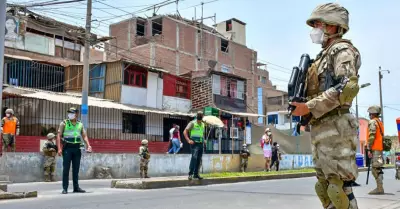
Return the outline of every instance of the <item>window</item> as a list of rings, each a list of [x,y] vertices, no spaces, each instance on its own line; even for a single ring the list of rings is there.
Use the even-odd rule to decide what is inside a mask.
[[[229,43],[229,41],[224,39],[221,39],[221,51],[224,52],[228,53],[229,51],[228,47]]]
[[[229,20],[227,21],[226,22],[226,31],[231,31],[232,29],[232,22],[233,21]]]
[[[278,120],[278,115],[276,114],[272,114],[274,115],[268,115],[268,124],[274,123],[272,124],[277,124]]]
[[[129,70],[129,68],[124,71],[124,84],[127,85],[145,88],[147,88],[147,72],[143,70],[139,70],[131,68]]]
[[[243,100],[244,100],[245,91],[244,90],[244,81],[237,81],[237,98]]]
[[[232,98],[236,98],[237,96],[237,84],[236,80],[230,80],[229,89],[229,96]]]
[[[278,96],[276,97],[269,97],[268,100],[268,104],[271,105],[282,105],[282,96]]]
[[[176,95],[177,97],[189,99],[189,86],[187,81],[178,79],[176,82]]]
[[[162,33],[162,18],[160,18],[152,20],[152,36],[159,35],[163,34]]]
[[[144,134],[146,133],[145,129],[146,119],[145,115],[134,114],[128,113],[122,113],[123,123],[123,130],[122,128],[123,133],[127,133]]]
[[[266,77],[264,76],[259,76],[259,81],[260,79],[261,83],[266,84],[267,82],[266,81]]]
[[[221,85],[220,76],[218,75],[212,75],[213,83],[212,90],[213,94],[220,95],[221,93]]]
[[[89,90],[90,93],[100,92],[104,92],[104,81],[106,65],[104,64],[101,64],[90,66],[90,70],[89,75],[90,79]]]
[[[143,20],[137,19],[136,28],[136,35],[139,36],[145,36],[145,33],[146,29],[145,31],[146,26],[146,22]]]
[[[221,90],[221,94],[219,95],[224,96],[228,96],[228,91],[227,78],[223,76],[221,76],[220,78],[221,84],[220,86]]]

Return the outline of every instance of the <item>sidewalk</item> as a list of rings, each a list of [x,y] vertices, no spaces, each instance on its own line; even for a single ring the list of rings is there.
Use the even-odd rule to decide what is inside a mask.
[[[126,189],[151,189],[172,188],[176,187],[197,186],[201,186],[215,184],[222,184],[243,182],[250,181],[258,181],[279,179],[302,178],[307,177],[311,177],[315,176],[315,172],[310,169],[305,169],[305,172],[298,171],[294,170],[282,171],[274,173],[268,173],[260,174],[260,172],[255,172],[259,174],[257,175],[251,173],[247,176],[242,173],[231,173],[225,176],[221,176],[210,174],[205,174],[203,180],[193,180],[189,181],[187,176],[171,177],[159,177],[147,179],[129,179],[111,180],[111,188]],[[366,168],[359,168],[360,173],[369,170]],[[383,169],[392,169],[395,167],[387,166]]]

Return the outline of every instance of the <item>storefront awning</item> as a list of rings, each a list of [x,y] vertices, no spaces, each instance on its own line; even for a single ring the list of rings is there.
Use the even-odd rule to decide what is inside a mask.
[[[237,116],[252,117],[266,117],[266,115],[261,115],[253,113],[241,112],[234,112],[225,110],[220,108],[215,108],[223,112],[229,113],[229,114]]]

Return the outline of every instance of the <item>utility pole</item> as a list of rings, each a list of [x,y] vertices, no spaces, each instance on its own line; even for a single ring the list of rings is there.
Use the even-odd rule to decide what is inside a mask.
[[[83,60],[84,61],[83,76],[82,94],[81,115],[81,120],[83,124],[86,129],[88,128],[88,110],[89,112],[88,103],[88,99],[89,77],[89,63],[90,49],[91,31],[90,33],[91,27],[92,3],[92,0],[88,0],[87,3],[86,25],[85,36],[85,48]]]
[[[387,71],[389,75],[390,73],[390,71],[388,70],[381,70],[381,66],[379,66],[379,83],[380,99],[381,114],[381,118],[384,125],[384,117],[383,108],[384,110],[383,105],[382,92],[381,79],[383,78],[382,73],[383,71]]]
[[[3,88],[3,80],[4,66],[4,62],[5,34],[5,29],[6,15],[7,1],[5,0],[1,1],[0,2],[0,66],[0,91],[2,96]],[[2,110],[2,99],[0,99],[0,110]]]
[[[356,95],[356,117],[358,124],[359,122],[359,118],[358,103],[358,95]],[[359,134],[358,133],[357,140],[357,152],[361,152],[361,147],[359,146],[360,144]],[[371,85],[370,83],[367,83],[360,85],[360,89],[367,87]],[[358,132],[359,130],[359,125],[358,127]]]
[[[382,91],[381,80],[383,76],[382,77],[381,70],[381,66],[379,66],[379,85],[380,99],[381,115],[382,121],[384,124],[383,110],[383,106],[382,95]]]

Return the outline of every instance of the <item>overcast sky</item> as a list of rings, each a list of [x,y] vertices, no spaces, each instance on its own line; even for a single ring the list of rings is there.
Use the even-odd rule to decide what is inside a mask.
[[[216,14],[217,23],[233,17],[246,23],[247,37],[247,46],[257,51],[259,60],[270,63],[268,67],[272,82],[277,85],[279,89],[286,90],[291,68],[298,64],[301,54],[308,53],[313,57],[321,50],[320,46],[312,43],[309,36],[310,29],[305,23],[311,12],[318,4],[331,1],[317,0],[300,1],[296,0],[219,0],[209,3],[213,0],[205,0],[204,11],[204,17]],[[395,119],[400,117],[400,94],[395,91],[400,88],[400,66],[399,62],[400,56],[399,50],[400,18],[400,1],[392,0],[379,1],[373,0],[343,0],[338,2],[347,8],[350,13],[350,30],[345,37],[352,40],[354,44],[361,52],[362,64],[360,71],[360,83],[371,83],[371,86],[361,90],[359,94],[359,109],[360,117],[367,117],[367,109],[369,105],[379,105],[378,69],[380,65],[383,70],[390,70],[390,74],[384,73],[382,81],[385,127],[385,133],[391,135],[397,135],[397,131]],[[101,20],[112,18],[111,20],[106,21],[101,24],[93,22],[94,32],[105,35],[109,34],[107,24],[118,21],[129,16],[119,18],[115,16],[126,15],[123,11],[111,8],[99,2],[102,2],[129,12],[134,12],[154,3],[158,3],[165,0],[94,0],[93,19]],[[85,2],[65,5],[45,7],[44,12],[56,19],[84,26],[85,14]],[[194,15],[194,6],[199,4],[201,0],[184,0],[179,5],[181,16],[191,19]],[[162,8],[157,12],[161,14],[174,12],[177,5],[173,4]],[[137,13],[138,16],[151,15],[153,11],[142,13]],[[197,6],[197,17],[199,18],[201,7]],[[10,2],[29,2],[26,0],[15,0]],[[213,20],[207,20],[208,25],[214,24]],[[55,7],[59,8],[55,10],[48,10]],[[44,2],[43,1],[28,1],[30,2]]]

